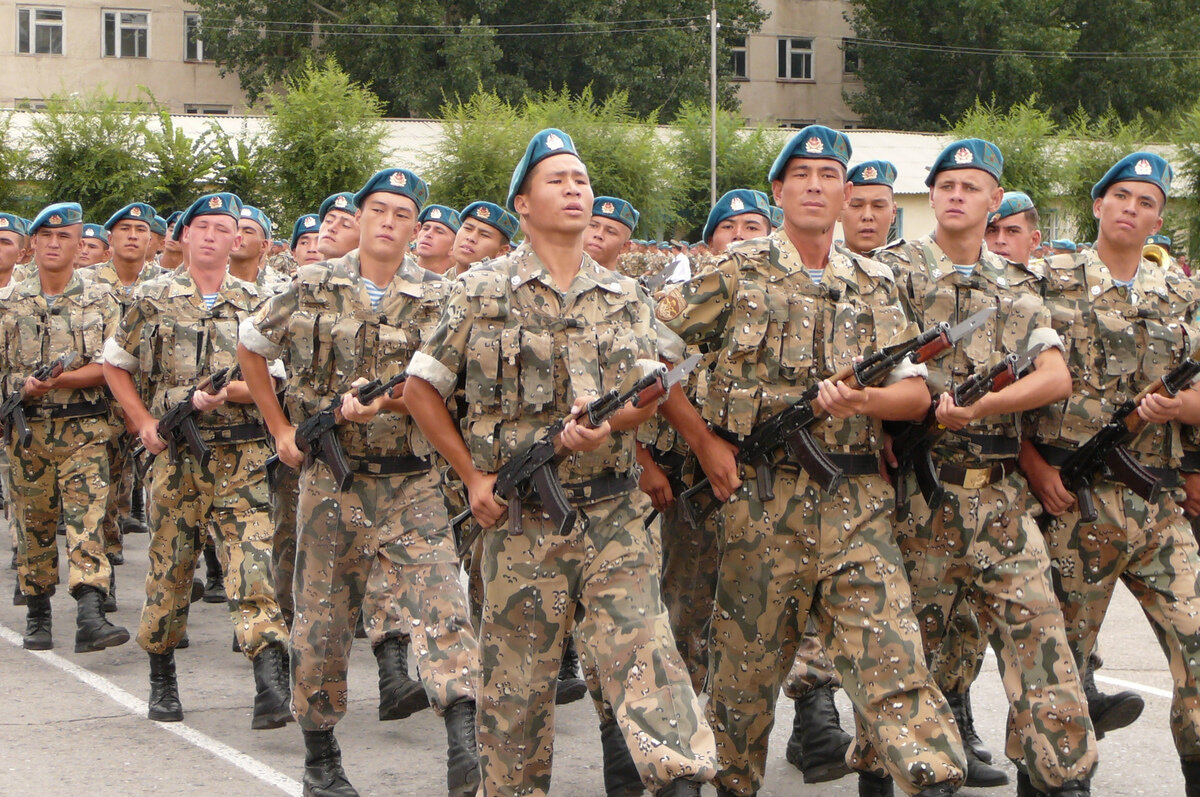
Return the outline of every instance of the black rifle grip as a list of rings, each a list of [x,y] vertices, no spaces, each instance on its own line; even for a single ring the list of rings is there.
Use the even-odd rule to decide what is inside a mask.
[[[1098,516],[1095,504],[1095,499],[1094,494],[1090,485],[1083,485],[1076,492],[1077,502],[1081,521],[1087,523],[1092,523],[1097,520]]]

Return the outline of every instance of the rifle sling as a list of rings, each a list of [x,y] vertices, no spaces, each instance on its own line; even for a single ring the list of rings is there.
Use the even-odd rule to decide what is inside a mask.
[[[107,399],[102,398],[92,402],[80,402],[62,405],[52,405],[38,404],[23,406],[25,416],[27,421],[64,419],[93,417],[107,414],[109,410],[109,404]]]
[[[1017,438],[1000,435],[974,434],[961,431],[951,432],[958,437],[964,438],[980,448],[980,456],[1000,456],[1015,457],[1019,454],[1020,442]]]
[[[668,475],[677,476],[681,473],[688,454],[674,450],[661,450],[653,447],[650,452],[652,458]]]
[[[1062,466],[1074,451],[1063,447],[1039,443],[1035,443],[1036,448],[1048,464],[1057,468]],[[1143,466],[1160,480],[1162,489],[1173,489],[1181,484],[1181,479],[1179,475],[1179,470],[1170,468]],[[1101,475],[1107,480],[1112,480],[1106,469],[1101,469]],[[1196,467],[1200,470],[1200,464]]]
[[[942,464],[939,470],[939,478],[942,482],[974,489],[981,488],[999,482],[1017,470],[1017,460],[1013,458],[994,462],[979,468],[970,468],[950,463]]]
[[[878,456],[873,454],[858,454],[831,452],[827,452],[827,456],[835,465],[839,467],[845,476],[879,475],[880,470]],[[720,437],[735,445],[740,445],[742,439],[735,434],[721,427],[711,426],[711,430]],[[781,468],[797,471],[801,468],[800,464],[787,458],[772,464],[772,468]],[[755,477],[754,468],[749,467],[744,470],[748,476]],[[783,440],[779,448],[783,450]]]
[[[267,436],[266,428],[260,423],[253,422],[224,427],[199,427],[201,437],[206,443],[220,445],[224,445],[250,441],[265,440]]]

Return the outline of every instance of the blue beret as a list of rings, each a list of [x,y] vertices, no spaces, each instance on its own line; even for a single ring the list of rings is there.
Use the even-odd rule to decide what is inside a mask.
[[[844,134],[821,125],[810,125],[797,132],[783,147],[770,169],[768,179],[772,181],[782,178],[783,173],[789,161],[794,158],[832,159],[846,166],[850,158],[852,150],[848,137]]]
[[[1064,239],[1056,239],[1048,242],[1050,247],[1056,249],[1063,249],[1072,252],[1077,251],[1077,244],[1071,241]]]
[[[235,220],[239,219],[242,206],[241,200],[237,195],[226,192],[203,195],[188,207],[183,213],[172,232],[172,238],[177,241],[181,239],[183,229],[191,224],[196,218],[206,215],[222,215],[227,216]]]
[[[353,197],[354,205],[359,206],[371,193],[384,192],[405,196],[414,201],[418,212],[421,210],[428,198],[428,187],[422,179],[410,170],[398,168],[388,168],[375,173]]]
[[[457,233],[461,225],[461,219],[458,211],[445,205],[435,204],[430,204],[423,209],[417,219],[422,224],[428,221],[432,221],[440,223]]]
[[[315,234],[319,232],[321,221],[320,217],[315,214],[304,214],[297,218],[294,224],[289,244],[289,248],[295,248],[297,242],[300,237],[307,234]]]
[[[702,237],[705,242],[710,241],[718,225],[729,218],[748,213],[757,213],[770,221],[770,204],[764,192],[745,189],[734,189],[725,193],[711,209],[702,233]]]
[[[958,169],[975,169],[982,170],[990,174],[999,182],[1003,172],[1003,157],[998,147],[993,143],[977,138],[955,141],[944,149],[933,163],[925,180],[926,186],[932,186],[937,174],[943,171]]]
[[[14,231],[19,235],[24,236],[28,234],[28,222],[23,218],[11,213],[0,212],[0,232]]]
[[[155,209],[148,204],[140,202],[134,202],[123,207],[114,213],[103,225],[105,230],[110,232],[117,222],[127,218],[136,221],[140,221],[152,226],[152,221],[156,215]]]
[[[874,160],[861,163],[849,170],[847,178],[852,184],[860,186],[871,185],[882,185],[890,188],[894,187],[894,183],[897,176],[897,169],[891,162],[884,160]]]
[[[1157,186],[1164,193],[1164,198],[1168,196],[1171,183],[1174,176],[1173,169],[1167,161],[1158,155],[1147,152],[1136,152],[1123,158],[1113,165],[1093,188],[1091,194],[1093,200],[1103,196],[1110,185],[1116,182],[1127,181],[1147,182]]]
[[[28,226],[29,235],[35,234],[41,227],[56,228],[82,224],[82,209],[79,203],[73,202],[63,202],[49,205],[39,212]]]
[[[173,211],[166,219],[166,225],[169,227],[175,224],[183,215],[183,211]]]
[[[160,235],[165,235],[166,231],[166,220],[161,216],[156,214],[152,220],[150,226],[153,233]]]
[[[657,242],[657,249],[663,250],[670,249],[671,245],[667,242]]]
[[[515,237],[519,227],[519,221],[515,215],[493,203],[484,201],[476,201],[466,206],[461,213],[462,222],[469,218],[474,218],[496,228],[510,241]]]
[[[600,215],[617,221],[629,227],[631,231],[635,230],[640,216],[639,212],[628,201],[615,197],[601,196],[594,199],[592,210],[592,216]]]
[[[988,224],[992,224],[1002,219],[1033,209],[1035,206],[1032,200],[1026,193],[1018,191],[1010,191],[1004,193],[1002,201],[998,209],[988,216]]]
[[[91,238],[101,240],[107,246],[109,242],[108,234],[106,230],[103,226],[92,223],[86,223],[83,225],[82,238]]]
[[[550,156],[567,153],[580,157],[569,134],[555,128],[548,128],[539,132],[532,137],[523,156],[516,166],[512,175],[506,201],[506,208],[515,211],[513,201],[528,173],[540,162]]]
[[[1170,249],[1173,240],[1168,236],[1160,234],[1155,234],[1147,237],[1146,244],[1151,245],[1155,245]]]
[[[355,201],[355,194],[348,192],[338,192],[326,198],[319,207],[317,215],[319,219],[324,220],[327,213],[331,210],[339,210],[353,215],[357,210],[357,205]]]
[[[776,206],[770,206],[770,218],[772,226],[777,229],[783,225],[784,219],[783,208]]]
[[[270,220],[263,211],[255,207],[247,205],[243,205],[240,214],[240,218],[250,220],[258,224],[263,231],[265,238],[271,238],[272,234],[272,225]]]

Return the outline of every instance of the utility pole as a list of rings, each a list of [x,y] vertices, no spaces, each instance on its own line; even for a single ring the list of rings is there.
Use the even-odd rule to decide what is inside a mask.
[[[718,111],[717,56],[718,52],[717,43],[717,33],[718,29],[716,0],[712,0],[710,12],[710,112],[711,116],[710,139],[710,206],[715,205],[717,198],[717,115]]]

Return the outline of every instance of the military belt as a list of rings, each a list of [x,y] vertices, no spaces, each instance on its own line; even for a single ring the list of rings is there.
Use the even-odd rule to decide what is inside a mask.
[[[1035,443],[1036,448],[1048,464],[1057,468],[1062,466],[1074,451],[1063,447],[1039,443]],[[1171,489],[1177,487],[1181,484],[1179,470],[1171,468],[1144,466],[1160,480],[1162,489]],[[1101,474],[1107,481],[1112,481],[1111,475],[1107,473],[1107,469],[1102,469]],[[1180,468],[1186,470],[1183,463],[1188,459],[1186,454]],[[1200,471],[1200,464],[1196,464],[1196,469]],[[1199,457],[1200,452],[1195,452]]]
[[[667,473],[678,476],[680,474],[687,457],[685,453],[673,450],[650,449],[652,459]]]
[[[267,436],[266,429],[261,423],[250,422],[226,427],[206,427],[200,429],[201,436],[206,442],[221,445],[260,440],[265,440]]]
[[[1020,444],[1018,438],[998,435],[972,434],[960,431],[954,433],[960,437],[979,447],[981,455],[986,456],[1002,455],[1013,458],[1019,454]]]
[[[845,476],[880,475],[880,462],[878,456],[867,454],[850,454],[828,453],[829,459],[842,470]]]
[[[1180,471],[1185,472],[1200,472],[1200,451],[1189,451],[1183,453],[1180,464]]]
[[[1000,481],[1017,470],[1017,461],[1014,457],[998,461],[980,468],[971,468],[949,463],[941,465],[939,472],[939,478],[943,482],[965,487],[969,489],[977,489],[988,486]]]
[[[425,472],[431,470],[432,464],[428,457],[406,456],[376,456],[346,457],[351,469],[355,473],[372,476],[383,476],[402,475]]]
[[[107,399],[102,398],[92,402],[80,402],[62,405],[32,405],[24,408],[26,419],[30,421],[37,420],[49,420],[93,417],[107,414],[109,410],[109,404]]]
[[[632,474],[618,474],[610,471],[590,480],[561,485],[571,504],[590,503],[631,492],[637,488],[637,478]],[[532,506],[540,506],[536,493],[521,499],[522,503]]]

